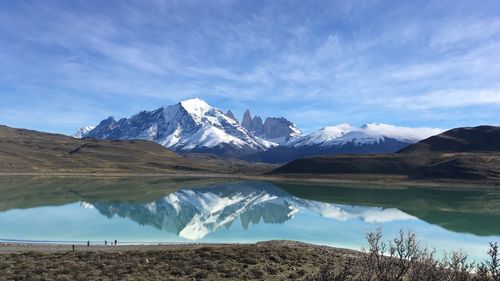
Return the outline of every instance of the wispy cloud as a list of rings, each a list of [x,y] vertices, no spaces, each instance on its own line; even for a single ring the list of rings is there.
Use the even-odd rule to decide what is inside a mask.
[[[400,96],[391,100],[378,100],[378,103],[382,103],[388,106],[392,107],[412,109],[433,109],[438,108],[443,109],[455,107],[463,107],[483,105],[494,106],[498,106],[500,109],[500,88],[495,89],[460,90],[449,89],[430,92],[417,96]]]
[[[459,47],[463,44],[477,44],[481,41],[500,36],[500,19],[496,18],[490,19],[477,19],[479,18],[470,19],[466,17],[462,17],[458,18],[455,18],[441,24],[431,35],[430,42],[430,46],[435,48],[446,49]]]
[[[137,109],[151,109],[186,98],[197,96],[239,113],[248,108],[261,115],[284,115],[305,128],[315,128],[341,122],[362,123],[382,121],[388,123],[428,126],[448,126],[454,122],[450,112],[472,106],[485,111],[469,116],[473,121],[494,123],[499,121],[492,112],[498,103],[498,74],[500,70],[500,22],[494,8],[500,9],[500,4],[486,1],[464,11],[467,3],[460,1],[435,3],[378,1],[348,2],[343,1],[287,2],[280,1],[252,3],[244,1],[156,1],[141,3],[130,1],[94,1],[76,2],[71,6],[59,1],[41,4],[35,1],[0,3],[0,89],[0,97],[10,96],[0,101],[0,123],[21,124],[21,112],[33,109],[33,126],[43,128],[70,114],[83,125],[111,114],[125,116]],[[49,106],[34,107],[24,100],[44,97]],[[80,107],[67,105],[72,100],[88,105]],[[402,116],[401,108],[412,113]],[[54,118],[40,118],[45,114]]]

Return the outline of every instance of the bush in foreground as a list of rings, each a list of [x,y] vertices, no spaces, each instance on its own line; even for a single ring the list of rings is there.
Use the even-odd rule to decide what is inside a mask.
[[[477,265],[468,262],[468,255],[462,251],[455,251],[447,254],[441,259],[436,258],[435,251],[421,246],[413,232],[400,231],[397,237],[387,242],[382,239],[382,228],[378,227],[375,231],[368,232],[366,236],[368,244],[368,249],[363,250],[364,254],[360,259],[349,259],[340,267],[330,263],[325,264],[318,273],[307,279],[311,281],[431,281],[500,281],[500,259],[498,243],[491,242],[488,254],[490,259]]]

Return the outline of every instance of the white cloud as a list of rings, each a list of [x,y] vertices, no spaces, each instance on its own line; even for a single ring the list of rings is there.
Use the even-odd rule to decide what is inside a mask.
[[[111,12],[94,10],[91,4],[77,11],[68,10],[66,6],[25,4],[36,7],[24,17],[19,14],[1,11],[0,29],[14,39],[0,47],[1,83],[22,92],[36,88],[50,92],[51,87],[70,96],[82,97],[89,91],[93,97],[116,97],[167,103],[194,96],[223,102],[221,107],[247,107],[253,103],[256,111],[285,112],[287,117],[310,128],[333,122],[389,121],[389,116],[396,118],[401,109],[415,110],[419,115],[404,118],[424,119],[438,114],[439,110],[474,105],[498,105],[498,74],[500,70],[500,20],[489,18],[462,18],[439,16],[430,20],[426,14],[406,14],[414,4],[397,4],[381,14],[375,14],[383,3],[371,2],[355,3],[317,2],[304,12],[299,1],[286,7],[273,3],[243,11],[235,9],[241,2],[228,3],[216,2],[201,8],[198,2],[160,2],[153,6],[124,2]],[[314,18],[307,13],[314,11]]]
[[[422,127],[415,128],[405,127],[401,127],[388,124],[371,123],[367,124],[359,129],[358,130],[369,135],[373,135],[377,136],[379,135],[383,135],[391,137],[416,140],[421,140],[429,137],[435,135],[442,133],[443,129]]]
[[[495,106],[500,106],[500,89],[481,89],[475,90],[448,89],[444,90],[440,90],[430,92],[420,95],[404,96],[400,96],[392,98],[374,99],[373,101],[368,101],[368,103],[372,103],[394,108],[401,108],[422,110],[426,109],[447,108],[461,107],[482,105]]]

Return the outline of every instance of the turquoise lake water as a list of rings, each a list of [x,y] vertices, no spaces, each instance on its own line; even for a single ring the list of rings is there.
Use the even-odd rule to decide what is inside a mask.
[[[473,260],[485,259],[489,241],[500,241],[500,196],[497,190],[473,188],[460,191],[450,188],[353,186],[247,181],[143,179],[55,179],[25,178],[19,179],[0,180],[0,240],[51,241],[85,243],[88,239],[94,243],[117,240],[121,243],[160,243],[185,242],[245,243],[279,239],[294,240],[359,250],[367,245],[364,237],[366,232],[382,225],[386,240],[393,238],[400,229],[410,230],[416,233],[422,244],[435,248],[439,252],[464,249]]]

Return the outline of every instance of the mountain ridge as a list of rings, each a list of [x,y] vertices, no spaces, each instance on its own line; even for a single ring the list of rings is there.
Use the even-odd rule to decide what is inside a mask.
[[[100,139],[123,140],[140,139],[154,141],[179,153],[204,153],[213,154],[227,158],[237,158],[252,162],[279,163],[287,162],[300,158],[321,155],[355,153],[353,154],[374,153],[392,153],[433,134],[443,132],[439,129],[398,127],[392,125],[377,123],[369,123],[357,128],[345,123],[326,127],[306,135],[292,122],[283,117],[267,117],[263,123],[261,116],[253,116],[249,110],[244,111],[241,125],[230,109],[225,113],[202,100],[194,97],[169,106],[164,106],[152,111],[142,111],[128,118],[123,118],[117,121],[112,116],[105,119],[97,126],[91,130],[83,128],[73,137],[84,137]]]
[[[244,113],[241,124],[241,126],[245,128],[252,133],[257,136],[280,145],[284,144],[301,136],[302,134],[301,130],[292,122],[283,117],[266,117],[263,123],[261,116],[256,116],[252,117],[251,112],[247,109]]]
[[[86,136],[89,132],[95,128],[95,126],[86,126],[79,129],[73,134],[70,136],[79,139],[86,137]]]
[[[270,163],[283,163],[302,158],[324,155],[357,154],[378,154],[393,153],[402,149],[407,146],[432,135],[442,132],[440,129],[399,127],[392,125],[377,123],[369,123],[357,128],[345,123],[337,125],[325,127],[312,133],[291,141],[281,146],[272,148],[263,152],[259,152],[242,157],[248,161]]]
[[[254,136],[238,124],[236,120],[226,115],[220,110],[209,105],[202,100],[196,98],[183,101],[173,105],[161,107],[152,111],[143,111],[128,118],[123,118],[118,121],[111,117],[102,121],[98,126],[88,133],[85,137],[101,139],[117,139],[121,140],[140,139],[153,141],[177,152],[207,152],[228,157],[233,157],[254,152],[262,151],[274,145],[274,144]]]
[[[497,153],[500,149],[500,127],[483,125],[483,126],[455,128],[438,135],[432,136],[420,142],[416,145],[402,149],[402,150],[397,153],[408,153],[425,150],[441,152],[465,152],[478,151],[487,152],[492,151]]]
[[[376,155],[354,155],[320,156],[295,160],[271,172],[270,174],[281,175],[305,175],[310,174],[330,176],[347,175],[358,177],[362,175],[401,176],[414,180],[464,180],[480,182],[500,183],[500,142],[496,142],[500,137],[500,127],[490,126],[471,127],[456,128],[428,138],[402,149],[396,153]],[[487,150],[483,150],[481,145],[485,139],[489,145]]]

